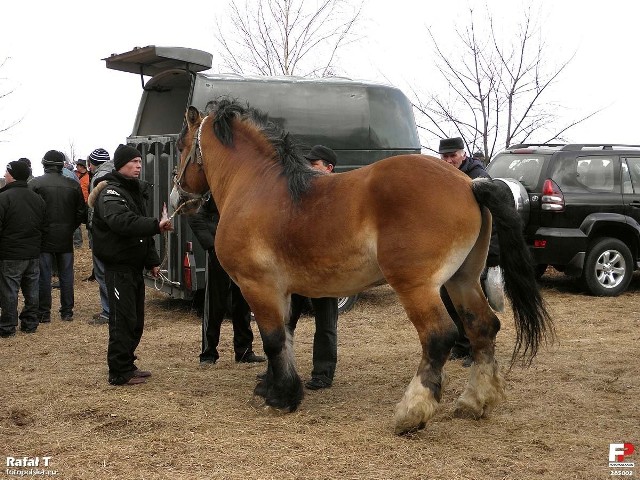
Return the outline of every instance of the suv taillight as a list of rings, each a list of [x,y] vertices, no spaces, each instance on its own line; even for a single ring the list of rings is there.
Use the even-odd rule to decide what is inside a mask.
[[[541,205],[541,210],[552,211],[563,211],[565,206],[564,197],[558,185],[552,179],[546,179],[543,186]]]

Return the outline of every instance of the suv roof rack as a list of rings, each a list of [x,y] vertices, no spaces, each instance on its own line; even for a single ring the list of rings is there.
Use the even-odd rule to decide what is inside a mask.
[[[562,150],[578,150],[589,149],[593,150],[598,149],[605,150],[628,149],[640,149],[640,145],[626,144],[620,144],[610,143],[608,144],[601,143],[597,144],[568,144],[563,147]]]
[[[554,148],[563,147],[567,145],[564,143],[527,143],[525,144],[518,144],[509,146],[507,149],[508,150],[527,148],[536,147],[545,147]]]
[[[561,150],[578,150],[589,149],[594,150],[598,149],[605,150],[628,149],[640,149],[640,145],[631,144],[601,143],[572,143],[568,144],[564,143],[527,143],[525,144],[518,144],[509,146],[507,150],[521,149],[535,147],[559,148]]]

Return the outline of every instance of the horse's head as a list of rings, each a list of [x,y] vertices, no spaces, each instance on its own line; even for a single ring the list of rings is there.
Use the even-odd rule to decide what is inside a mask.
[[[202,203],[205,194],[210,190],[203,168],[203,162],[200,144],[201,125],[205,117],[193,106],[189,106],[185,114],[186,124],[178,140],[178,148],[180,152],[180,158],[177,168],[177,173],[174,179],[174,185],[170,197],[170,202],[174,210],[180,209],[180,213],[194,213]]]

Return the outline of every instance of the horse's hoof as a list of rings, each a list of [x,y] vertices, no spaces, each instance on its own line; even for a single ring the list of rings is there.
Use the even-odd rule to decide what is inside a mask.
[[[484,413],[484,408],[475,402],[471,402],[467,399],[459,398],[456,402],[454,413],[454,416],[458,418],[466,418],[473,419],[477,420],[483,417]]]
[[[267,406],[271,407],[278,410],[290,413],[295,411],[298,407],[300,402],[294,403],[285,402],[281,399],[270,397],[272,398],[265,398],[265,402]]]
[[[422,422],[416,426],[398,425],[397,423],[395,427],[394,433],[399,436],[407,436],[416,433],[421,430],[425,428],[427,422]]]
[[[266,398],[268,390],[268,386],[266,380],[261,380],[263,381],[258,382],[255,388],[254,389],[254,395],[264,398]]]

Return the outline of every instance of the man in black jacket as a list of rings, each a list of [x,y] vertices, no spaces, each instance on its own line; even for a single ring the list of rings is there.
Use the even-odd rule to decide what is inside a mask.
[[[114,171],[102,177],[89,196],[89,206],[94,208],[92,228],[94,254],[105,264],[105,278],[109,301],[109,341],[107,355],[109,374],[108,381],[113,385],[131,385],[144,383],[151,373],[137,368],[135,364],[135,351],[140,341],[144,326],[144,305],[145,291],[143,269],[149,269],[154,276],[158,277],[160,261],[153,238],[155,234],[173,230],[169,219],[160,220],[147,216],[146,204],[139,179],[142,162],[140,154],[134,147],[120,144],[113,155]]]
[[[481,161],[466,155],[464,142],[461,137],[441,139],[439,146],[439,152],[443,160],[455,167],[473,179],[478,178],[491,178]],[[455,309],[446,289],[441,287],[441,297],[449,314],[458,328],[458,338],[451,352],[450,359],[463,359],[463,367],[469,367],[472,363],[470,343],[465,333],[462,321]],[[485,267],[481,279],[483,283],[486,278],[487,268],[499,266],[500,257],[499,244],[495,228],[493,228]]]
[[[24,301],[24,307],[20,315],[20,329],[26,333],[34,333],[38,325],[38,299],[39,257],[42,238],[45,228],[44,216],[45,204],[41,197],[27,188],[27,180],[32,173],[28,164],[18,161],[9,162],[4,178],[7,184],[0,191],[0,337],[4,338],[15,335],[18,319],[18,292],[22,286]]]
[[[230,311],[234,335],[233,342],[236,362],[247,363],[265,362],[265,357],[254,354],[253,347],[253,334],[250,324],[251,320],[250,309],[239,288],[231,279],[221,266],[214,249],[215,236],[219,219],[219,213],[212,198],[209,198],[196,214],[188,217],[188,223],[201,246],[206,252],[206,277],[204,307],[202,321],[202,349],[199,357],[201,365],[215,364],[219,358],[218,347],[221,327],[227,307],[227,300],[231,294]]]
[[[331,387],[333,380],[337,363],[337,330],[338,310],[337,297],[311,298],[315,319],[315,328],[312,359],[313,367],[310,380],[304,385],[311,390],[317,390]],[[322,145],[315,145],[305,157],[309,161],[312,168],[324,174],[332,173],[337,163],[337,156],[333,150]],[[288,325],[289,329],[293,335],[305,301],[305,297],[294,294],[291,301],[291,313]]]
[[[29,187],[43,198],[46,204],[46,220],[48,229],[43,239],[39,263],[40,272],[39,285],[39,321],[43,323],[50,322],[50,313],[52,304],[51,287],[52,265],[56,262],[60,284],[60,314],[62,320],[69,321],[73,320],[74,294],[74,259],[73,234],[80,224],[86,221],[86,206],[79,182],[63,175],[65,157],[63,153],[55,150],[50,150],[43,157],[44,175],[35,178],[29,182]]]

